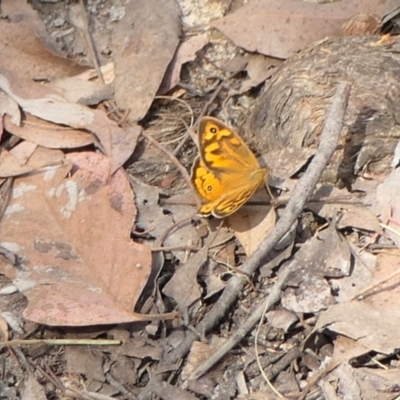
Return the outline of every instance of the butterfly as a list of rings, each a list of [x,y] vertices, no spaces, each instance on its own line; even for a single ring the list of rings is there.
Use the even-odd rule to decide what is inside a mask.
[[[236,132],[217,119],[210,117],[204,117],[200,120],[198,134],[198,146],[200,155],[196,158],[192,167],[191,181],[202,202],[199,212],[203,216],[212,215],[218,218],[223,218],[237,211],[254,193],[260,185],[268,180],[269,172],[267,168],[262,168],[253,153]]]

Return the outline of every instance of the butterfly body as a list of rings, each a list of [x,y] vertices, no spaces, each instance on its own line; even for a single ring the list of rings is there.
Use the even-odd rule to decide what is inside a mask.
[[[222,218],[231,214],[241,207],[254,193],[257,189],[268,177],[268,170],[260,166],[255,156],[237,133],[215,118],[205,117],[200,120],[198,143],[200,155],[195,161],[192,170],[192,182],[203,203],[199,211],[202,215],[213,215],[218,218]]]

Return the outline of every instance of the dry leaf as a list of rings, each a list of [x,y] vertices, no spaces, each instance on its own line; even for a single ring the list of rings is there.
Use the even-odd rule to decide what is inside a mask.
[[[374,209],[384,224],[388,225],[391,229],[385,229],[385,232],[395,244],[400,249],[400,229],[399,225],[400,217],[400,204],[398,200],[400,197],[400,185],[398,184],[400,179],[400,167],[392,171],[386,178],[384,182],[377,186],[376,193],[376,197]]]
[[[259,54],[255,53],[250,55],[246,60],[246,66],[242,67],[247,71],[248,78],[244,79],[240,82],[240,89],[232,88],[229,89],[229,95],[236,95],[241,94],[246,92],[252,88],[258,86],[272,76],[275,70],[275,67],[279,66],[283,61],[276,59]]]
[[[394,305],[386,304],[382,306],[374,306],[365,302],[354,301],[350,302],[335,304],[326,311],[321,314],[317,323],[315,329],[322,329],[327,328],[332,331],[354,339],[364,346],[371,350],[386,354],[390,354],[400,347],[400,339],[398,333],[398,328],[400,321],[400,312],[398,304]]]
[[[360,203],[360,198],[344,189],[339,189],[331,184],[325,184],[320,186],[313,196],[315,200],[322,199],[318,202],[308,202],[307,209],[311,210],[323,218],[328,219],[333,219],[338,216],[336,223],[337,228],[341,229],[349,227],[368,231],[381,234],[382,232],[380,225],[379,219],[371,209],[359,204],[354,205],[345,203]],[[329,202],[329,199],[338,199],[338,202]],[[363,203],[367,204],[366,200],[362,197]],[[375,192],[375,187],[369,189]]]
[[[29,371],[27,381],[25,381],[25,386],[22,391],[21,398],[21,400],[33,400],[31,399],[40,400],[46,400],[47,398],[45,391],[43,386],[39,384],[35,378],[33,373]]]
[[[200,251],[190,257],[185,264],[181,265],[179,269],[175,271],[174,275],[172,277],[164,287],[162,291],[166,296],[173,298],[178,305],[179,310],[185,310],[201,298],[202,289],[197,281],[197,276],[198,272],[207,259],[208,249],[207,247],[203,247]]]
[[[282,331],[287,332],[294,323],[298,321],[298,318],[296,314],[287,310],[283,309],[279,309],[277,310],[273,310],[267,313],[266,316],[270,325],[274,328],[284,330]]]
[[[7,322],[5,318],[0,314],[0,340],[3,342],[5,342],[9,340],[9,331]]]
[[[146,358],[150,358],[153,360],[160,360],[165,349],[163,349],[158,341],[153,341],[147,337],[146,340],[139,337],[135,337],[123,342],[121,346],[118,347],[118,354],[122,354],[127,356],[136,358],[141,359]]]
[[[209,344],[197,341],[194,341],[191,347],[187,362],[182,372],[182,379],[188,379],[195,369],[213,353],[225,343],[227,339],[219,337],[213,334],[210,340],[209,339]]]
[[[0,116],[3,116],[8,115],[10,118],[13,124],[19,125],[21,120],[21,113],[17,103],[9,96],[5,93],[2,91],[0,91]],[[1,125],[0,134],[0,140],[1,138],[1,134],[3,130]]]
[[[72,129],[48,122],[35,117],[27,113],[21,126],[13,124],[10,117],[6,116],[4,119],[4,126],[7,131],[23,139],[44,147],[59,149],[64,148],[76,148],[85,146],[93,143],[94,140],[93,135],[84,130]]]
[[[64,154],[60,151],[53,151],[34,145],[34,152],[30,154],[26,152],[28,147],[31,149],[31,144],[23,142],[9,152],[3,148],[0,154],[0,177],[12,177],[17,176],[40,169],[57,167],[63,164],[64,160]]]
[[[197,52],[202,49],[205,45],[209,43],[209,39],[207,34],[203,34],[201,35],[197,35],[190,38],[186,41],[180,44],[177,50],[173,59],[169,65],[164,77],[163,81],[157,94],[164,94],[173,88],[179,83],[180,79],[180,74],[183,64],[195,60]]]
[[[338,302],[343,302],[348,300],[359,293],[365,288],[371,284],[375,271],[376,273],[377,256],[365,251],[359,251],[353,244],[349,243],[349,246],[353,249],[352,253],[354,256],[354,260],[352,268],[351,275],[342,277],[331,281],[332,288],[336,294],[337,292],[336,298]]]
[[[66,372],[73,374],[81,374],[85,375],[86,379],[94,379],[101,382],[105,382],[105,378],[103,369],[103,365],[102,353],[96,354],[97,349],[93,349],[89,347],[79,346],[75,346],[66,346],[65,349]]]
[[[19,161],[20,164],[23,165],[27,163],[28,161],[32,156],[38,147],[36,144],[26,141],[22,141],[15,146],[10,150],[10,154]],[[64,159],[64,156],[60,154],[60,161]]]
[[[398,2],[394,0],[387,1],[383,3],[367,0],[348,0],[344,2],[334,2],[326,4],[321,4],[291,0],[287,0],[283,3],[272,0],[253,0],[234,12],[210,24],[219,30],[237,45],[251,52],[258,52],[266,55],[284,59],[312,42],[322,39],[328,36],[340,36],[342,25],[351,17],[360,13],[374,13],[382,17],[398,6]]]
[[[48,43],[51,52],[41,40],[42,39],[48,41],[51,37],[47,32],[45,27],[42,21],[27,0],[3,0],[1,3],[2,18],[0,21],[0,46],[2,54],[0,64],[5,65],[21,78],[31,80],[35,79],[40,80],[50,80],[55,77],[68,76],[73,75],[86,68],[79,66],[74,62],[70,60],[54,54],[57,47],[52,43]]]
[[[193,196],[192,190],[172,197],[168,199],[168,204],[163,203],[163,209],[167,210],[171,213],[173,222],[177,222],[185,220],[188,222],[184,223],[180,223],[178,228],[169,233],[164,242],[164,246],[174,248],[174,247],[189,246],[199,246],[201,238],[201,232],[199,232],[199,228],[193,225],[190,217],[195,215],[195,208],[190,203]],[[171,251],[178,259],[184,262],[186,255],[186,250],[175,250],[177,249]]]
[[[24,111],[45,120],[77,128],[85,129],[95,134],[103,147],[104,151],[112,160],[110,171],[112,173],[118,169],[131,155],[135,148],[137,139],[142,129],[137,125],[133,125],[129,128],[125,129],[121,129],[116,122],[109,119],[103,111],[97,110],[93,110],[85,106],[68,102],[61,95],[50,88],[34,82],[20,78],[9,70],[0,66],[0,88],[19,104]]]
[[[341,277],[350,275],[351,259],[351,254],[349,246],[346,240],[336,232],[335,224],[331,224],[329,229],[321,232],[310,240],[303,244],[300,250],[296,253],[294,262],[295,266],[287,282],[288,287],[284,292],[282,296],[282,303],[285,308],[297,312],[315,312],[319,311],[335,302],[331,288],[325,277]]]
[[[115,83],[115,95],[118,105],[123,108],[131,110],[129,117],[132,121],[141,120],[146,114],[160,86],[166,70],[174,55],[179,42],[179,38],[181,31],[179,6],[175,0],[166,1],[160,0],[137,0],[127,4],[125,15],[119,22],[113,34],[113,53],[116,74]]]
[[[78,76],[73,77],[69,77],[55,80],[50,83],[49,86],[54,88],[61,93],[64,98],[73,103],[88,105],[96,105],[105,100],[110,100],[113,98],[114,90],[113,86],[109,85],[105,85],[100,83],[82,79]]]
[[[119,171],[109,178],[109,164],[107,158],[98,153],[72,153],[68,155],[70,163],[48,171],[17,178],[14,184],[13,195],[2,222],[1,245],[17,253],[21,262],[17,268],[3,260],[0,266],[2,273],[8,276],[30,302],[23,315],[28,319],[45,325],[97,325],[141,320],[143,316],[134,313],[133,309],[150,272],[151,256],[149,247],[131,242],[130,232],[135,216],[135,211],[132,192],[124,174]]]
[[[2,149],[0,153],[0,177],[3,178],[11,177],[20,175],[31,171],[32,169],[20,163],[15,157],[6,150]]]
[[[233,230],[235,235],[243,247],[248,256],[252,254],[267,235],[270,230],[275,226],[276,220],[276,214],[274,208],[269,206],[252,206],[248,205],[243,207],[239,210],[225,219],[227,226]],[[265,192],[259,191],[256,195],[252,197],[252,200],[261,200],[265,201],[267,198]]]
[[[317,150],[303,147],[296,148],[292,147],[288,147],[281,150],[276,150],[261,157],[263,161],[270,169],[272,175],[278,177],[282,179],[293,177],[301,168],[303,168],[313,155],[314,155]],[[273,160],[273,163],[270,162]]]

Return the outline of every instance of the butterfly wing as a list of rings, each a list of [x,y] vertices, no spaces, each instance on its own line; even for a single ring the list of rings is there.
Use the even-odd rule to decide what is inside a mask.
[[[211,214],[217,218],[222,218],[226,217],[230,215],[236,211],[246,203],[252,196],[255,192],[259,186],[261,182],[256,183],[252,183],[252,185],[246,185],[246,187],[237,187],[228,194],[217,201],[213,205],[212,209]],[[211,204],[204,204],[200,209],[201,213],[208,210]]]
[[[200,152],[200,158],[196,159],[192,169],[192,182],[203,202],[199,212],[204,215],[213,215],[219,218],[225,217],[233,213],[247,201],[266,178],[268,173],[267,169],[261,168],[256,158],[249,148],[243,141],[238,134],[217,119],[209,117],[203,117],[199,125],[198,144]]]
[[[200,208],[199,212],[203,215],[213,215],[218,218],[222,218],[231,214],[241,207],[254,193],[266,177],[267,171],[263,169],[256,170],[244,179],[242,173],[221,174],[218,176],[212,171],[208,169],[200,158],[197,158],[194,163],[192,171],[192,181],[204,204]]]
[[[231,173],[235,171],[240,172],[245,175],[249,171],[261,168],[255,156],[238,134],[217,119],[210,117],[203,117],[200,122],[199,127],[199,136],[198,140],[199,144],[200,156],[203,162],[208,169],[216,172],[220,171],[222,172],[227,171]]]

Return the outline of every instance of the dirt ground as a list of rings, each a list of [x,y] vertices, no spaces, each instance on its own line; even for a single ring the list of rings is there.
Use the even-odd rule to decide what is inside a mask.
[[[379,5],[349,1],[346,7],[305,2],[290,1],[286,8],[272,1],[180,0],[168,2],[160,0],[80,0],[1,1],[1,46],[8,62],[0,62],[0,103],[1,119],[0,188],[0,399],[219,399],[400,399],[398,283],[399,257],[398,165],[400,70],[397,9],[394,4]],[[257,167],[267,174],[268,189],[263,186],[247,204],[225,218],[215,218],[223,200],[237,205],[251,187]],[[216,179],[202,190],[221,188],[217,200],[196,188],[196,160],[200,152],[201,171]],[[219,140],[201,135],[211,121],[204,116],[218,117]],[[212,216],[201,215],[201,209],[213,201]],[[207,156],[219,163],[213,170],[207,163]],[[258,21],[269,13],[272,21]],[[337,142],[326,144],[336,134]]]

